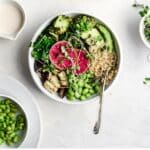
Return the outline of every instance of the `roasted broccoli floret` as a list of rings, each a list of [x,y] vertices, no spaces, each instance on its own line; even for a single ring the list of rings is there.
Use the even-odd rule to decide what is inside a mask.
[[[59,16],[58,16],[54,22],[54,28],[56,28],[58,32],[58,34],[62,34],[66,32],[72,19],[71,17],[63,15]]]
[[[88,31],[92,29],[96,24],[96,22],[94,18],[92,17],[80,15],[76,17],[75,18],[72,24],[73,31],[74,30],[78,33],[85,31]]]

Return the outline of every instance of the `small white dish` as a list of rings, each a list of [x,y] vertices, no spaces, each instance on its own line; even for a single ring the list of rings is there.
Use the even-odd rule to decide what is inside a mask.
[[[28,131],[27,132],[28,128],[28,123],[27,119],[26,114],[24,111],[24,108],[22,108],[21,104],[18,99],[17,99],[8,92],[4,90],[0,89],[0,101],[6,99],[10,99],[11,101],[12,102],[16,104],[19,109],[19,110],[25,117],[26,121],[24,122],[26,122],[26,126],[24,130],[21,134],[22,135],[21,139],[18,143],[13,145],[14,146],[9,147],[9,146],[5,144],[7,143],[2,144],[0,147],[3,148],[17,148],[22,144],[26,137],[26,135]]]
[[[103,22],[103,20],[102,20],[97,17],[96,17],[93,15],[86,14],[81,12],[82,13],[74,12],[68,12],[66,13],[60,13],[50,18],[45,22],[41,25],[34,35],[31,41],[31,43],[34,43],[41,33],[51,22],[51,21],[59,15],[66,15],[70,16],[83,15],[91,16],[95,18],[97,20],[104,24],[111,32],[114,37],[115,41],[115,46],[117,47],[118,61],[118,70],[117,74],[115,78],[111,84],[106,90],[106,92],[109,91],[110,87],[112,87],[114,84],[119,75],[121,68],[122,60],[122,56],[120,42],[118,37],[111,29],[108,25],[107,23]],[[32,77],[34,81],[37,86],[41,91],[43,93],[49,97],[51,99],[62,103],[69,104],[84,104],[89,102],[93,102],[98,100],[98,95],[92,95],[94,96],[84,101],[74,100],[76,101],[69,101],[65,96],[63,99],[61,98],[56,94],[51,93],[46,90],[43,86],[39,77],[35,71],[34,68],[34,61],[35,61],[31,54],[33,49],[32,44],[30,48],[29,47],[28,59],[29,67],[31,74]]]
[[[21,148],[36,148],[38,145],[40,139],[41,131],[41,120],[40,115],[39,108],[34,98],[30,92],[18,81],[14,79],[13,78],[1,73],[0,76],[0,96],[3,96],[11,98],[15,102],[21,107],[26,117],[27,127],[24,139],[23,140],[18,147]],[[5,145],[2,145],[2,147],[0,145],[0,149],[1,148],[11,148]]]
[[[150,49],[150,43],[146,38],[144,32],[144,21],[148,14],[149,15],[150,15],[150,13],[149,13],[143,17],[142,18],[139,25],[139,31],[141,39],[146,47]]]
[[[17,31],[13,32],[15,33],[9,34],[0,33],[0,37],[6,39],[12,40],[16,40],[24,28],[26,20],[25,12],[23,8],[20,4],[21,3],[15,0],[0,0],[0,5],[3,4],[8,4],[18,9],[20,13],[21,19],[21,24]]]

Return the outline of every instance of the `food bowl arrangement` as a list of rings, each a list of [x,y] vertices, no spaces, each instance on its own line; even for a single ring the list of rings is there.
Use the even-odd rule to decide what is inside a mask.
[[[9,95],[4,94],[0,93],[0,146],[4,148],[15,148],[20,147],[23,143],[25,139],[27,131],[27,121],[25,111],[24,113],[23,109],[20,104],[19,104],[17,99]]]
[[[104,79],[105,73],[109,68],[109,74],[108,74],[106,90],[108,90],[118,75],[120,69],[121,61],[121,51],[120,46],[118,40],[116,36],[104,22],[97,18],[86,14],[76,13],[64,13],[66,14],[56,16],[47,20],[38,30],[35,34],[31,42],[28,55],[30,72],[35,82],[41,91],[45,94],[50,98],[57,101],[64,103],[71,104],[79,104],[88,102],[95,101],[97,97]]]

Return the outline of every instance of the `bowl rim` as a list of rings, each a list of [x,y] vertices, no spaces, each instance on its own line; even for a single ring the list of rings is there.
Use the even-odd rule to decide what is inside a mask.
[[[118,79],[120,75],[122,63],[123,61],[122,52],[121,43],[118,36],[115,31],[111,29],[109,23],[107,23],[101,16],[101,18],[96,15],[91,13],[89,15],[89,13],[74,11],[68,11],[66,12],[62,12],[56,13],[50,17],[43,23],[41,24],[34,34],[31,40],[31,42],[35,41],[36,39],[39,35],[47,26],[53,19],[60,15],[77,15],[81,14],[84,15],[91,16],[98,20],[106,25],[113,35],[114,36],[117,43],[118,49],[119,60],[118,67],[118,71],[114,79],[111,84],[105,91],[105,93],[108,93],[113,86],[114,84]],[[85,104],[97,101],[98,100],[98,96],[93,97],[88,100],[82,101],[71,101],[67,100],[67,101],[62,99],[61,101],[56,97],[54,98],[53,94],[48,92],[43,86],[39,85],[39,84],[35,76],[35,73],[34,68],[32,62],[31,62],[33,58],[32,58],[31,54],[32,50],[32,47],[29,47],[28,56],[28,63],[30,72],[33,80],[38,88],[43,94],[48,96],[51,99],[55,101],[60,102],[66,104]]]
[[[147,40],[144,34],[144,21],[147,16],[150,15],[150,11],[149,13],[145,15],[145,16],[141,18],[139,25],[139,31],[141,39],[146,47],[150,49],[150,44]]]
[[[21,142],[20,141],[18,145],[17,143],[18,146],[14,148],[18,148],[22,146],[20,145],[24,145],[22,144],[26,141],[28,133],[28,121],[26,112],[25,112],[23,107],[19,101],[18,102],[17,98],[14,98],[16,97],[9,95],[11,94],[7,94],[4,92],[8,92],[7,93],[9,92],[2,90],[4,91],[0,91],[0,97],[8,98],[11,100],[9,101],[13,101],[11,102],[18,104],[16,105],[20,107],[18,108],[20,108],[22,112],[25,117],[26,123],[26,128],[25,132],[23,136],[24,136]]]

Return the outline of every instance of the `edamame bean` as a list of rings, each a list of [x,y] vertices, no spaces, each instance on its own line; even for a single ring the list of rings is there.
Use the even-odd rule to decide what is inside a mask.
[[[73,89],[74,90],[78,89],[78,84],[76,83],[72,85]]]
[[[89,88],[90,90],[91,86],[92,85],[87,84],[85,84],[85,88]]]
[[[96,92],[92,89],[90,89],[89,92],[91,95],[95,93]]]
[[[67,99],[70,100],[74,100],[75,98],[72,94],[71,96],[68,92]]]
[[[81,94],[82,92],[82,88],[80,86],[78,89],[78,93]]]
[[[87,78],[92,78],[92,74],[88,73],[87,76]]]
[[[85,100],[86,98],[86,97],[82,95],[80,98],[80,100]]]
[[[82,94],[85,95],[90,91],[86,88],[84,90],[83,88]]]
[[[2,138],[0,138],[0,145],[4,143],[4,142]]]
[[[82,81],[81,79],[78,83],[79,87],[83,87],[84,83],[83,79]]]
[[[74,96],[74,93],[72,89],[70,88],[68,91],[68,95],[73,96]]]
[[[100,91],[100,86],[98,85],[95,86],[95,91],[96,93]]]
[[[75,92],[75,96],[77,99],[81,96],[80,95],[78,92]]]
[[[92,95],[89,93],[88,93],[86,94],[86,98],[88,98]]]
[[[15,143],[19,142],[20,139],[19,136],[16,135],[13,139],[14,144]]]

